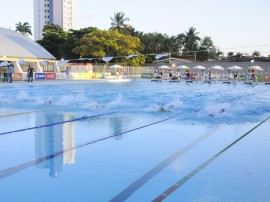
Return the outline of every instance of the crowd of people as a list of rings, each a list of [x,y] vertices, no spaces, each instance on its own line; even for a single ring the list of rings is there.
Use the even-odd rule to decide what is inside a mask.
[[[175,73],[170,69],[168,72],[169,79],[174,80],[178,80],[178,79],[180,80],[185,78],[186,79],[190,79],[191,75],[190,70],[188,69],[183,73],[178,69]],[[165,75],[166,75],[163,69],[159,69],[157,66],[156,68],[153,75],[153,79],[165,79]]]
[[[196,79],[207,79],[210,81],[216,79],[218,79],[216,74],[215,74],[211,68],[208,69],[208,73],[206,75],[203,70],[201,74],[197,73],[198,74],[191,74],[191,73],[190,69],[187,69],[183,72],[179,69],[178,68],[176,72],[174,72],[170,69],[169,69],[166,74],[165,70],[156,67],[154,72],[153,75],[153,79],[163,79],[178,80],[187,79],[185,80]],[[227,75],[226,74],[226,79],[235,81],[239,80],[240,76],[239,77],[239,72],[235,70],[236,71],[229,71]],[[246,75],[246,79],[255,82],[257,82],[257,74],[256,70],[252,69],[250,69],[249,71],[248,69],[248,74]]]

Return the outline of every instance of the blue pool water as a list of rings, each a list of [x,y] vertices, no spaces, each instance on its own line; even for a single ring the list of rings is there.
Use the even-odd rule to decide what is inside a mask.
[[[270,201],[270,179],[269,175],[270,163],[269,128],[270,104],[269,106],[270,87],[266,85],[245,85],[239,82],[235,85],[219,83],[209,84],[199,82],[191,83],[150,82],[146,80],[121,83],[108,83],[104,81],[62,81],[47,83],[43,82],[30,84],[26,83],[15,83],[11,85],[2,85],[0,93],[0,155],[0,173],[1,201],[39,201],[68,201],[135,201],[202,201]]]

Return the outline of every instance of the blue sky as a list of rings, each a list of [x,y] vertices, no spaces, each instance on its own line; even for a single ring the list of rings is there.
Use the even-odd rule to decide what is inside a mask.
[[[137,30],[145,32],[159,32],[170,36],[185,32],[192,26],[196,28],[200,37],[209,36],[213,39],[215,45],[225,52],[231,51],[236,52],[250,53],[256,50],[260,51],[264,56],[270,54],[270,0],[188,0],[167,0],[162,2],[155,0],[138,0],[134,1],[128,0],[101,0],[97,1],[85,0],[76,0],[76,29],[91,26],[95,26],[101,29],[108,29],[110,26],[110,18],[117,12],[124,12],[131,20],[127,23],[133,26]],[[0,14],[0,27],[15,29],[16,22],[29,22],[32,27],[34,23],[33,14],[33,0],[7,0],[2,8]]]

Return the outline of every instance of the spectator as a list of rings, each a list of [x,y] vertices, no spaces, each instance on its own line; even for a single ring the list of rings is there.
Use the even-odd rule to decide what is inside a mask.
[[[34,68],[29,65],[28,68],[28,78],[27,82],[31,82],[29,81],[33,82],[33,78]]]
[[[4,66],[6,67],[4,67],[1,69],[3,73],[3,82],[8,82],[8,67]]]
[[[12,83],[12,78],[13,68],[14,68],[13,64],[10,63],[8,67],[8,71],[9,83]]]
[[[66,79],[67,80],[69,80],[69,73],[70,71],[68,66],[65,71]]]

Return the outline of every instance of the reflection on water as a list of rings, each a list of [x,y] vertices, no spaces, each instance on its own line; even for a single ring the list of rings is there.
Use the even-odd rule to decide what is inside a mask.
[[[123,117],[118,116],[114,116],[114,117],[109,118],[109,125],[113,134],[114,136],[115,134],[115,139],[121,139],[121,135],[120,135],[123,131]]]
[[[68,164],[75,164],[75,143],[74,122],[69,122],[63,124],[55,125],[42,128],[35,133],[35,151],[36,159],[40,159],[48,157],[54,154],[54,158],[49,158],[45,161],[37,161],[36,167],[42,169],[49,169],[49,176],[53,177],[57,177],[62,171],[63,165]],[[64,115],[51,113],[45,113],[44,116],[36,116],[36,125],[42,125],[45,123],[54,123],[62,121],[66,121],[72,119],[72,117],[68,115]]]

